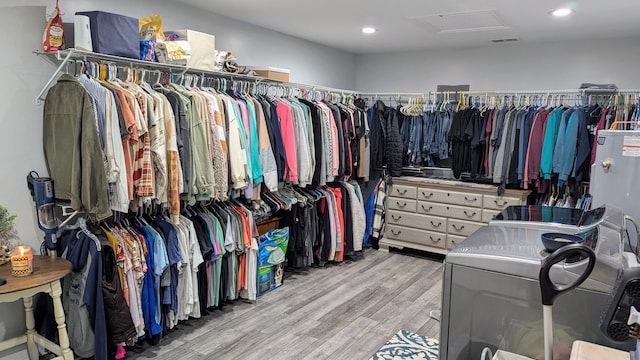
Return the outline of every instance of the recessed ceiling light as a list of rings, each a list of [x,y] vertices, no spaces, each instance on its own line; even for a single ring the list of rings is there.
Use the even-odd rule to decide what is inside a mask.
[[[373,27],[363,27],[362,29],[362,33],[367,34],[372,34],[376,32],[376,29]]]
[[[552,15],[558,17],[562,17],[570,15],[572,12],[572,10],[568,8],[560,8],[551,12]]]

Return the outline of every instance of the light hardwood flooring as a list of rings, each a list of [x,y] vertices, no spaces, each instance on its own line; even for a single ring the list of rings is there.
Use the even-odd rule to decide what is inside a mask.
[[[442,261],[396,253],[389,253],[367,249],[363,259],[319,269],[310,269],[308,273],[294,275],[286,279],[283,286],[261,297],[253,304],[237,302],[198,320],[192,319],[164,338],[159,346],[150,346],[140,355],[129,351],[127,358],[142,359],[244,359],[335,359],[366,360],[397,332],[402,329],[426,336],[439,338],[439,323],[429,317],[430,310],[440,310],[442,278]]]

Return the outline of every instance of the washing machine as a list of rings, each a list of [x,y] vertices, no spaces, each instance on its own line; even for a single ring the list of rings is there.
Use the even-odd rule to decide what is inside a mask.
[[[556,233],[576,235],[596,253],[596,265],[588,279],[577,288],[557,298],[553,306],[554,345],[570,347],[574,340],[583,340],[628,351],[635,349],[635,340],[614,341],[600,329],[601,319],[609,308],[616,283],[628,266],[623,255],[626,222],[625,215],[618,207],[606,206],[586,212],[574,209],[533,206],[519,206],[505,209],[496,219],[470,236],[447,255],[444,264],[440,350],[440,359],[480,359],[483,348],[500,349],[534,358],[543,354],[544,346],[541,295],[538,279],[541,263],[549,254],[542,241],[545,234]],[[550,271],[552,281],[557,284],[572,284],[583,272],[588,260],[578,257],[556,265]]]

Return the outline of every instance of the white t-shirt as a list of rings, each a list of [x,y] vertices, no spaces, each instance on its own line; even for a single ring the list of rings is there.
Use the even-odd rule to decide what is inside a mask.
[[[191,273],[191,278],[192,284],[190,288],[191,293],[191,297],[193,300],[191,310],[187,315],[196,318],[201,318],[199,295],[198,278],[198,268],[204,261],[193,222],[181,215],[180,221],[188,233],[188,249],[190,261],[190,266],[189,270]]]

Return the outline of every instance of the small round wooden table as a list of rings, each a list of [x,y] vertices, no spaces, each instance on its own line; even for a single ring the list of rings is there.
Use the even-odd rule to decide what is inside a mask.
[[[33,259],[33,274],[23,277],[16,277],[11,274],[11,263],[0,266],[0,277],[8,280],[5,285],[0,286],[0,303],[17,301],[19,299],[23,299],[26,317],[26,323],[27,331],[25,335],[0,342],[0,351],[5,350],[26,343],[30,360],[37,360],[39,356],[37,345],[40,345],[57,355],[59,360],[73,360],[74,356],[69,347],[69,340],[66,328],[64,311],[61,300],[62,291],[60,279],[70,273],[72,266],[70,262],[64,259],[35,255]],[[35,324],[33,312],[33,301],[32,297],[41,292],[49,294],[53,301],[55,319],[58,326],[59,346],[38,334],[34,328]]]

